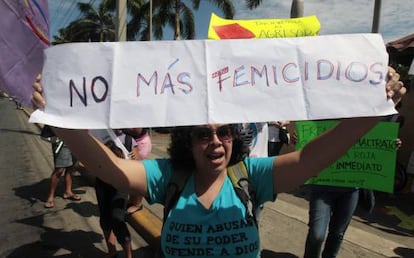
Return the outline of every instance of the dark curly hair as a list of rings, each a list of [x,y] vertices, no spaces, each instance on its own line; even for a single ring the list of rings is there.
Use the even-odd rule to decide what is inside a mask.
[[[170,144],[167,150],[171,160],[172,165],[174,169],[179,169],[192,171],[196,168],[195,163],[192,152],[192,138],[191,134],[194,126],[186,126],[184,127],[176,127],[171,130],[171,139]],[[235,164],[240,161],[244,159],[247,155],[247,150],[243,146],[243,142],[235,124],[231,124],[232,133],[233,137],[233,143],[232,152],[229,164],[229,166]]]

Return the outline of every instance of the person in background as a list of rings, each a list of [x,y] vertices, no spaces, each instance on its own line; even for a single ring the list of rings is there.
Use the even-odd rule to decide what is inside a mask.
[[[116,189],[110,182],[106,182],[96,177],[95,185],[95,189],[99,211],[99,220],[101,228],[103,232],[108,251],[108,257],[117,257],[116,240],[122,247],[126,258],[133,258],[132,253],[131,236],[125,220],[127,205],[129,197],[128,193]],[[114,142],[107,130],[90,130],[90,134],[97,138],[101,142],[105,144],[117,157],[125,159],[127,155],[130,159],[134,159],[137,155],[132,151],[137,145],[132,136],[126,134],[121,130],[112,130],[117,138]]]
[[[151,139],[148,132],[150,130],[147,128],[130,128],[126,129],[121,129],[124,133],[133,137],[137,145],[132,149],[130,158],[137,160],[142,160],[147,158],[151,152],[152,148],[152,144]],[[129,201],[127,207],[127,214],[131,215],[133,213],[141,210],[143,206],[142,204],[143,196],[139,195],[129,195]]]
[[[247,152],[249,157],[268,157],[268,131],[267,127],[268,127],[267,123],[242,123],[237,125],[237,130],[239,131],[241,138],[243,142],[243,145]]]
[[[280,151],[284,144],[288,145],[290,142],[290,136],[288,131],[286,127],[289,123],[289,121],[278,121],[274,122],[268,122],[268,156],[275,156],[279,155]]]
[[[333,258],[337,256],[343,241],[344,236],[354,213],[358,205],[360,193],[360,189],[355,187],[346,187],[322,185],[309,185],[311,189],[309,204],[309,214],[308,231],[305,246],[304,258]],[[396,139],[396,149],[400,148],[402,143],[400,139]]]
[[[64,143],[64,142],[55,136],[49,137],[52,143],[52,148],[54,164],[54,169],[50,179],[50,183],[48,195],[46,202],[44,203],[44,207],[49,209],[54,207],[54,202],[55,192],[59,183],[59,179],[64,175],[65,183],[65,190],[63,194],[63,199],[75,201],[80,201],[81,197],[78,195],[73,193],[72,188],[72,173],[74,172],[74,168],[77,162],[75,157],[72,154],[68,147]],[[46,128],[43,130],[47,130],[47,126]]]

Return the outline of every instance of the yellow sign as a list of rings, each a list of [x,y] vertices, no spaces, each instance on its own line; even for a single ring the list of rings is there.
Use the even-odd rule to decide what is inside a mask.
[[[208,39],[233,39],[244,38],[242,39],[251,38],[282,38],[291,37],[314,36],[319,34],[320,24],[316,16],[310,16],[298,18],[286,19],[278,19],[234,20],[224,19],[212,13],[209,26],[208,35]]]

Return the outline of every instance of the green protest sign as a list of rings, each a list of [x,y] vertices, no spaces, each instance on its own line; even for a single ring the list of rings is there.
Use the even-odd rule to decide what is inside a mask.
[[[322,171],[318,176],[307,181],[306,184],[311,184],[352,187],[358,187],[372,189],[387,192],[393,192],[396,157],[396,148],[395,141],[398,136],[398,124],[393,122],[381,122],[363,137],[342,157],[329,167]],[[333,121],[304,121],[296,122],[296,128],[298,139],[296,149],[301,149],[311,140],[325,131],[338,123],[338,121]]]

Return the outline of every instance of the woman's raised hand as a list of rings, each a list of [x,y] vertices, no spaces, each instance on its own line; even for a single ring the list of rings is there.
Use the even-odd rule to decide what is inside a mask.
[[[406,88],[404,87],[403,82],[400,81],[400,76],[392,67],[388,67],[388,80],[386,84],[386,90],[387,98],[388,98],[392,99],[395,104],[395,105],[399,103],[406,92]]]
[[[41,74],[39,74],[36,78],[36,79],[32,86],[34,90],[33,94],[32,95],[32,101],[34,106],[38,108],[44,108],[46,102],[44,98],[43,93],[41,82]]]

